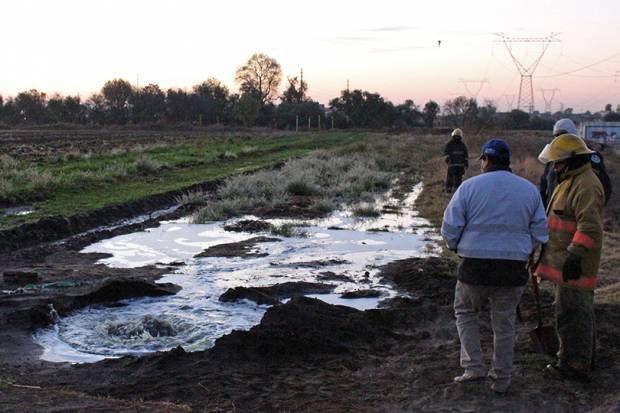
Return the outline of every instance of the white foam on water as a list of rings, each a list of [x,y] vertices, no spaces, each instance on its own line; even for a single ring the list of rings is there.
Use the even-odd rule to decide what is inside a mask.
[[[410,195],[402,202],[398,213],[385,213],[379,218],[356,218],[348,211],[337,211],[328,218],[306,221],[305,237],[280,238],[280,242],[258,243],[255,250],[269,254],[263,257],[217,257],[193,258],[199,253],[212,246],[246,240],[259,234],[227,232],[223,228],[225,223],[191,224],[186,219],[163,223],[158,227],[101,241],[86,248],[82,252],[108,253],[112,256],[101,261],[111,267],[133,268],[146,265],[181,261],[186,264],[159,281],[179,284],[183,289],[174,296],[125,300],[117,306],[91,306],[64,317],[51,327],[36,332],[34,338],[44,349],[43,359],[48,361],[93,362],[104,358],[146,354],[173,348],[180,345],[187,351],[203,350],[212,346],[217,338],[234,330],[246,330],[259,323],[267,308],[248,301],[225,303],[219,301],[219,296],[229,288],[240,286],[265,286],[291,281],[320,282],[321,273],[329,271],[349,277],[351,282],[328,282],[336,286],[332,294],[308,295],[333,304],[345,305],[362,310],[376,307],[379,300],[396,295],[395,291],[382,283],[378,276],[378,267],[392,261],[417,256],[426,256],[440,248],[428,239],[429,222],[416,216],[414,208],[415,199],[421,190],[421,185],[416,185]],[[154,336],[143,328],[145,316],[171,327],[174,335]],[[377,289],[383,292],[382,298],[341,299],[340,293],[359,289]],[[295,220],[267,220],[276,225]],[[367,231],[375,228],[382,228],[388,231]],[[396,203],[393,198],[383,202]],[[427,230],[419,231],[421,225]]]

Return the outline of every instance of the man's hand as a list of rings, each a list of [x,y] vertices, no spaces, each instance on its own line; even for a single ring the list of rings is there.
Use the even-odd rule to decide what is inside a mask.
[[[576,280],[580,278],[582,274],[581,261],[581,257],[571,253],[569,253],[564,263],[562,271],[563,279],[565,283],[571,280]]]

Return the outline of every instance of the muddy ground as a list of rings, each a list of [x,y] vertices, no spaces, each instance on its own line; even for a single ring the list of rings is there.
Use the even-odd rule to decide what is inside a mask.
[[[259,325],[246,332],[236,331],[219,339],[211,350],[189,353],[180,348],[139,358],[126,357],[89,364],[50,363],[38,360],[42,349],[32,342],[31,331],[52,322],[51,303],[60,316],[91,304],[112,305],[124,298],[175,293],[178,287],[153,283],[171,268],[162,265],[131,269],[113,269],[96,263],[104,254],[81,254],[77,251],[98,240],[156,225],[159,220],[173,218],[187,212],[182,210],[140,222],[91,233],[51,245],[39,242],[71,235],[86,228],[109,223],[119,218],[111,213],[104,223],[87,217],[70,233],[55,234],[55,227],[38,226],[47,235],[25,242],[23,233],[6,245],[0,256],[0,271],[13,275],[0,278],[0,290],[26,289],[20,294],[0,294],[0,412],[276,412],[407,412],[411,411],[466,412],[490,411],[535,412],[620,412],[620,304],[596,304],[599,346],[593,383],[585,385],[543,377],[542,370],[551,359],[531,351],[528,332],[536,326],[532,296],[528,290],[521,306],[524,320],[519,322],[513,385],[505,396],[494,395],[486,382],[464,385],[453,385],[452,378],[459,374],[459,344],[452,311],[455,262],[448,258],[409,259],[392,263],[382,268],[382,276],[408,297],[382,301],[380,309],[361,311],[299,296],[269,309]],[[35,134],[21,150],[34,157],[58,150],[88,148],[96,141],[103,151],[115,137],[112,131],[108,139],[93,131],[92,139],[81,138],[69,147]],[[251,252],[252,245],[240,243],[207,252],[235,256]],[[488,315],[481,314],[483,345],[489,360],[492,341]],[[548,285],[542,290],[546,322],[551,323],[552,299]],[[134,210],[134,215],[154,209],[146,204]],[[605,285],[617,283],[617,278],[605,275]],[[326,281],[340,275],[325,273]],[[147,137],[137,134],[136,142]]]
[[[75,245],[39,248],[37,257],[23,253],[2,256],[11,268],[37,273],[43,284],[61,279],[74,282],[74,286],[45,289],[32,294],[0,297],[0,327],[4,333],[0,338],[0,411],[12,412],[93,411],[103,412],[134,411],[195,411],[199,412],[248,411],[360,411],[364,412],[439,411],[612,411],[620,408],[620,392],[617,387],[619,352],[620,305],[597,306],[600,348],[597,368],[592,385],[583,385],[544,378],[541,372],[549,358],[530,351],[527,332],[536,325],[530,294],[526,294],[522,307],[525,320],[519,324],[514,383],[505,397],[493,395],[486,383],[455,385],[451,379],[460,372],[458,364],[459,345],[451,309],[454,284],[454,261],[445,258],[411,259],[391,263],[382,269],[382,276],[410,297],[383,301],[380,309],[361,311],[302,297],[269,308],[259,325],[246,332],[237,331],[218,339],[214,347],[207,351],[187,353],[181,348],[140,358],[127,357],[88,364],[49,363],[37,360],[39,350],[30,339],[32,329],[50,323],[49,302],[62,314],[92,303],[112,303],[119,299],[139,295],[175,293],[175,286],[152,284],[167,268],[112,269],[94,263],[102,254],[76,254]],[[482,315],[483,344],[488,354],[491,344],[488,316]],[[545,312],[550,315],[552,296],[544,291]]]

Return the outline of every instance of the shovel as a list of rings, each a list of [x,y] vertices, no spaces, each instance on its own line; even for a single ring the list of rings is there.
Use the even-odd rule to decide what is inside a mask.
[[[534,296],[537,312],[537,320],[538,324],[536,328],[530,331],[529,334],[531,341],[531,346],[534,351],[542,354],[546,354],[555,357],[559,347],[556,331],[552,326],[547,326],[543,325],[538,283],[535,276],[531,275]]]

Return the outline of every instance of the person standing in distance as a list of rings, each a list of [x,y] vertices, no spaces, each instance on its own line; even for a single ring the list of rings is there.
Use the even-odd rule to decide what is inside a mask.
[[[446,189],[446,192],[450,194],[459,187],[462,182],[462,177],[468,167],[468,150],[466,146],[462,141],[463,133],[461,129],[457,128],[452,131],[451,139],[446,145],[444,149],[445,160],[447,164]]]
[[[512,173],[510,169],[510,149],[505,141],[493,138],[484,144],[480,158],[482,174],[466,180],[455,192],[444,213],[441,233],[449,248],[461,257],[457,272],[454,306],[457,328],[461,345],[460,364],[464,370],[463,374],[454,378],[454,382],[461,383],[491,378],[491,390],[497,393],[506,393],[512,379],[515,338],[515,326],[516,310],[529,277],[526,266],[529,257],[536,247],[548,240],[547,223],[541,198],[537,188],[528,181]],[[490,307],[494,344],[491,368],[487,373],[481,349],[478,320],[478,313],[487,303]]]

